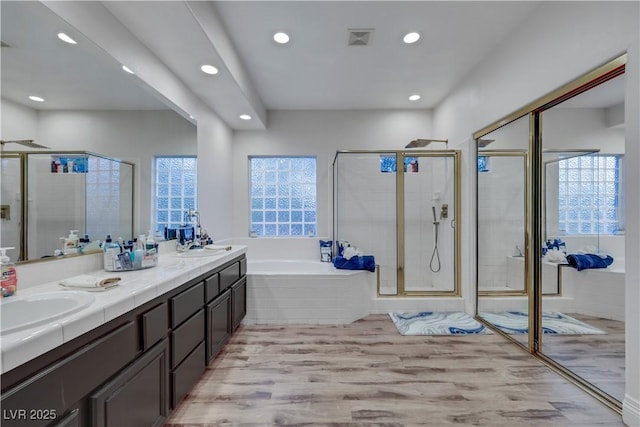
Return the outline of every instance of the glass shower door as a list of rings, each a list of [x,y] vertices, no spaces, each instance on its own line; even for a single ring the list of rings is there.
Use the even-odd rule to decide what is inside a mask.
[[[438,293],[450,293],[455,291],[456,275],[456,237],[455,229],[456,195],[456,180],[454,158],[451,154],[437,153],[431,154],[404,152],[403,197],[404,265],[402,269],[401,292],[405,294]]]

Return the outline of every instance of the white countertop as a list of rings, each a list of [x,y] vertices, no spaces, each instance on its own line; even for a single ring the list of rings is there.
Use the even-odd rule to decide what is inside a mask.
[[[96,300],[84,309],[46,324],[0,336],[1,362],[1,373],[4,373],[120,316],[149,301],[172,290],[189,281],[247,252],[247,247],[242,245],[233,245],[230,251],[205,257],[181,257],[173,253],[164,253],[159,256],[158,266],[143,270],[120,272],[108,272],[103,270],[87,273],[100,278],[121,277],[120,285],[103,292],[92,292]],[[58,285],[59,281],[53,281],[41,285],[18,291],[18,297],[48,292],[67,292]]]

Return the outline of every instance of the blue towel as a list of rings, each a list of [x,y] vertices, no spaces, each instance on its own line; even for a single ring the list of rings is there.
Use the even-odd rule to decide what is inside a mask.
[[[338,256],[334,257],[333,262],[334,267],[338,269],[361,270],[367,270],[371,272],[375,272],[375,263],[374,256],[366,255],[364,256],[354,256],[348,260],[342,256]]]
[[[569,265],[575,268],[579,271],[586,269],[606,268],[613,263],[613,258],[607,254],[606,258],[596,254],[571,254],[567,256],[567,261]]]

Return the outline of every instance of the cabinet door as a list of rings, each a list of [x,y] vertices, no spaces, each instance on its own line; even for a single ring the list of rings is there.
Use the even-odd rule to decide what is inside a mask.
[[[246,314],[246,277],[235,283],[232,287],[232,330],[236,329],[244,318]]]
[[[207,306],[207,364],[216,356],[229,339],[231,330],[230,320],[232,308],[231,307],[231,291],[227,290]]]
[[[92,425],[96,427],[149,426],[161,426],[168,414],[168,387],[169,381],[168,358],[168,340],[164,339],[138,359],[90,397],[90,403],[92,418]]]

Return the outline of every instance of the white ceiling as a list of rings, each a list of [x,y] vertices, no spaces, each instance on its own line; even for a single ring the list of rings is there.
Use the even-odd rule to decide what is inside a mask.
[[[259,129],[265,126],[266,109],[425,109],[435,107],[485,58],[513,33],[541,2],[429,1],[225,1],[221,2],[145,1],[107,1],[101,3],[164,63],[174,75],[234,129]],[[2,40],[12,47],[2,47],[2,96],[35,108],[78,109],[161,109],[167,105],[138,79],[122,72],[115,60],[38,2],[14,2],[2,0]],[[375,29],[370,46],[347,46],[348,29]],[[58,42],[55,35],[61,29],[79,40],[77,47]],[[275,31],[287,31],[292,39],[288,45],[277,45],[271,38]],[[407,31],[418,31],[423,36],[415,45],[406,45],[400,40]],[[205,63],[215,65],[221,72],[214,76],[205,75],[198,68]],[[35,105],[24,96],[37,92],[46,98],[47,103]],[[237,118],[243,112],[255,117],[246,123]],[[415,92],[423,98],[413,103],[407,97]]]
[[[1,48],[1,91],[2,97],[35,109],[102,109],[106,110],[131,109],[149,110],[166,108],[164,103],[158,99],[136,79],[122,71],[117,63],[108,55],[72,28],[39,2],[29,1],[16,2],[3,0],[0,4],[1,32],[2,42],[10,46]],[[75,47],[62,42],[56,36],[61,31],[73,36],[78,43]],[[29,94],[43,97],[46,102],[37,103],[28,99]]]

